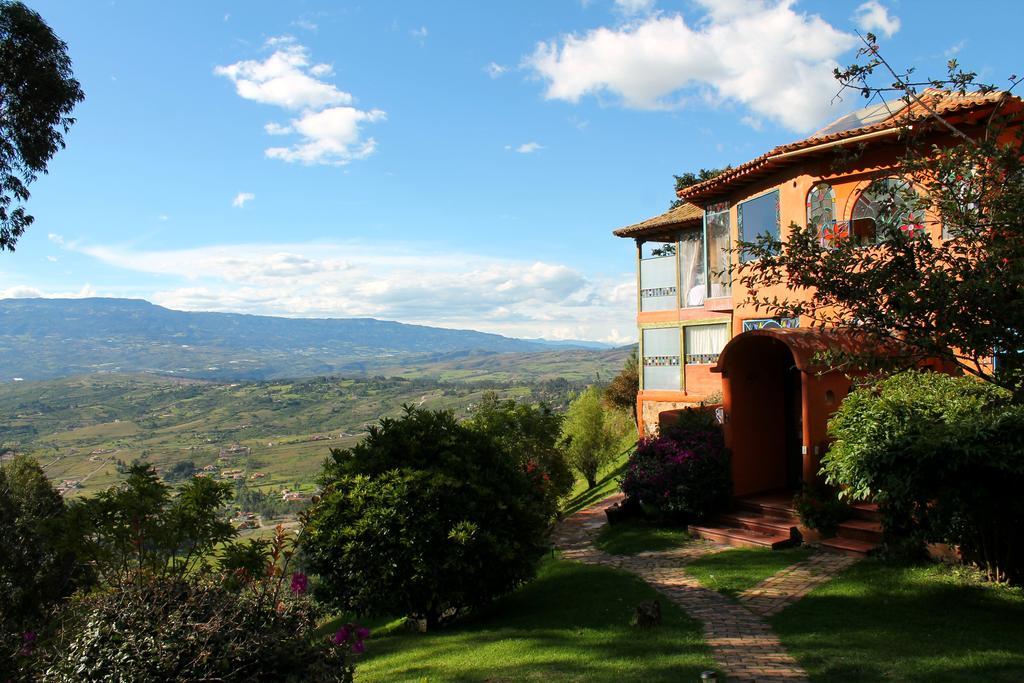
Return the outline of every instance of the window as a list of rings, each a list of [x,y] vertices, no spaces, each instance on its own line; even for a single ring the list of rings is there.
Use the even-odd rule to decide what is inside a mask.
[[[711,298],[729,296],[731,292],[730,217],[728,203],[722,203],[708,206],[705,215],[706,243],[706,266],[705,270],[707,281],[707,296]]]
[[[701,364],[712,364],[717,362],[720,353],[728,341],[728,325],[724,324],[711,324],[689,325],[685,327],[685,361],[686,365]]]
[[[850,234],[854,244],[870,246],[900,233],[912,236],[924,233],[924,211],[915,207],[916,195],[911,185],[902,179],[890,177],[872,182],[859,196],[853,208],[850,224]]]
[[[766,236],[778,242],[780,221],[779,208],[779,192],[776,190],[738,205],[737,212],[739,241],[750,243],[756,243],[761,236]],[[754,257],[745,248],[740,255],[741,262],[749,261]]]
[[[642,330],[643,367],[643,390],[681,390],[680,345],[680,330],[677,326],[669,328],[651,328]]]
[[[799,328],[799,318],[766,318],[764,319],[751,319],[743,321],[743,332],[761,329],[786,328]]]
[[[641,244],[640,277],[640,311],[669,310],[677,308],[677,257],[677,245],[673,242],[645,242]]]
[[[838,242],[849,236],[849,227],[847,223],[836,221],[836,206],[834,189],[827,183],[818,183],[809,190],[806,203],[807,217],[807,226],[817,232],[822,247],[829,248],[837,246]]]
[[[704,305],[706,285],[704,274],[703,251],[704,244],[703,235],[700,230],[688,230],[681,234],[679,245],[682,300],[684,306],[691,307]]]

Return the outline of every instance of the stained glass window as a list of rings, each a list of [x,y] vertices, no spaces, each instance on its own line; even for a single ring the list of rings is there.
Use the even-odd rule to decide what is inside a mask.
[[[707,265],[705,269],[708,285],[708,297],[713,298],[730,296],[731,290],[730,216],[728,203],[725,202],[709,205],[706,210]]]
[[[743,321],[743,332],[761,329],[784,328],[799,328],[799,318],[766,318],[764,319],[751,319]]]
[[[822,246],[827,248],[835,246],[841,240],[848,236],[848,224],[836,222],[836,209],[835,194],[831,185],[827,183],[818,183],[811,188],[808,194],[806,203],[807,225],[819,234]]]
[[[738,228],[739,239],[744,242],[756,243],[759,237],[763,235],[778,241],[780,220],[779,194],[777,190],[739,204],[737,208]],[[745,249],[740,254],[740,262],[747,262],[754,257]]]
[[[871,183],[859,196],[854,206],[850,223],[850,235],[855,244],[862,245],[875,244],[900,233],[910,236],[925,235],[924,212],[915,206],[916,195],[911,185],[902,179],[889,177]]]

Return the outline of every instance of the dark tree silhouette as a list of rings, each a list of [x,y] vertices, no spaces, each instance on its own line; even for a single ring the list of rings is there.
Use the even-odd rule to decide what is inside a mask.
[[[23,207],[30,195],[28,187],[40,173],[47,173],[47,164],[57,151],[65,147],[64,136],[76,120],[69,116],[75,105],[85,98],[79,84],[73,77],[67,45],[56,36],[40,15],[20,2],[0,0],[0,249],[13,251],[18,239],[34,220]]]

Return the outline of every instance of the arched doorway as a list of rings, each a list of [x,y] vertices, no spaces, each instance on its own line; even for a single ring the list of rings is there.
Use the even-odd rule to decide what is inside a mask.
[[[733,484],[736,495],[797,488],[803,478],[804,415],[803,404],[803,378],[794,355],[786,344],[773,336],[745,333],[730,342],[728,356],[719,362],[723,377],[727,440],[732,454]]]

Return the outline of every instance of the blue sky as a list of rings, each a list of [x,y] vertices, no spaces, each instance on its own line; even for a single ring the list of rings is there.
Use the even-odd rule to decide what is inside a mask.
[[[45,176],[33,186],[29,209],[38,219],[13,253],[0,254],[0,296],[138,296],[172,308],[325,317],[366,316],[535,337],[632,341],[635,299],[632,244],[612,237],[610,230],[662,212],[672,198],[672,173],[744,162],[774,145],[800,138],[858,104],[853,97],[833,105],[832,67],[852,60],[856,30],[873,30],[891,62],[937,75],[950,55],[996,82],[1021,69],[1017,31],[1022,12],[1017,2],[962,3],[882,1],[776,2],[769,0],[551,0],[520,2],[139,1],[29,0],[65,41],[88,99],[76,110],[77,123]]]

